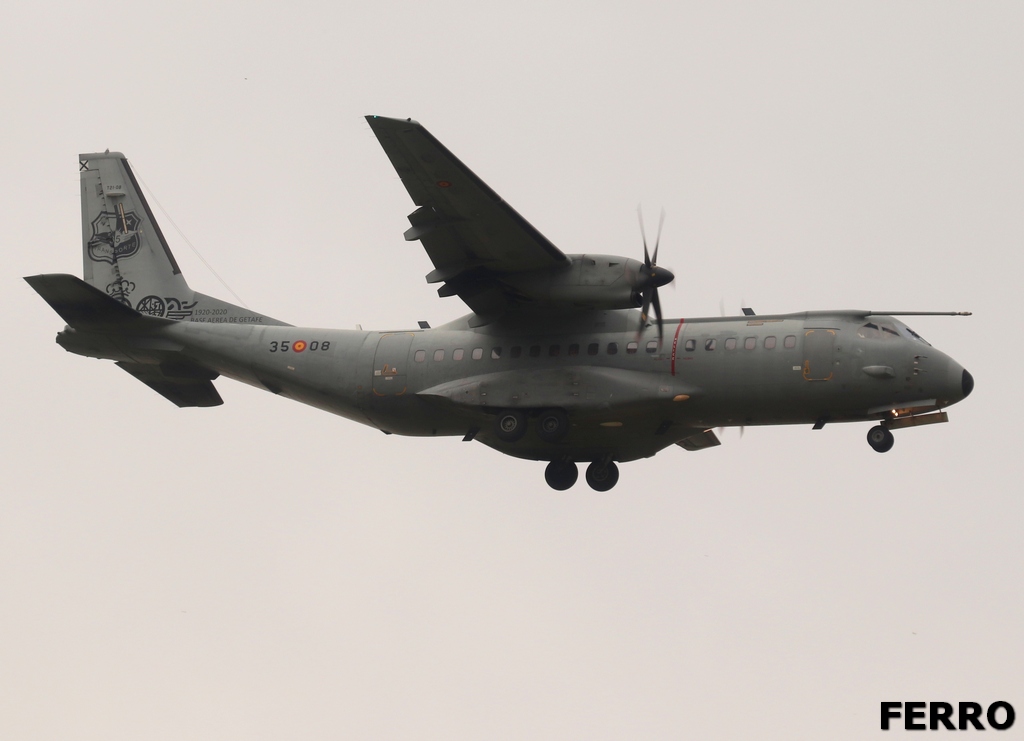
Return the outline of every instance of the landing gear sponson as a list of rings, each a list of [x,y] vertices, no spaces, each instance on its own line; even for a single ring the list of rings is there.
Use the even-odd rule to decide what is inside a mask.
[[[504,442],[514,442],[519,440],[526,434],[528,425],[528,413],[536,418],[535,434],[544,442],[555,443],[564,438],[569,430],[569,418],[564,410],[553,408],[533,412],[516,409],[506,409],[499,412],[495,421],[495,435]],[[561,491],[569,489],[577,482],[579,474],[576,463],[570,460],[554,460],[549,463],[545,471],[545,480],[551,488]],[[617,465],[611,460],[593,461],[588,467],[585,476],[587,482],[594,490],[603,492],[615,487],[619,477]]]

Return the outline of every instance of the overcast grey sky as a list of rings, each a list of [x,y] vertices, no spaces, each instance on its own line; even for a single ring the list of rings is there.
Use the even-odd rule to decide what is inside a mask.
[[[1024,183],[1024,6],[1017,2],[440,3],[42,3],[7,7],[0,30],[5,268],[0,304],[5,320],[0,492],[0,736],[6,739],[627,739],[860,739],[877,737],[880,700],[1010,700],[1024,714],[1024,618],[1020,431],[1022,344],[1018,335]],[[448,321],[466,312],[456,298],[440,300],[422,278],[431,266],[418,244],[401,240],[412,204],[362,115],[416,117],[563,251],[641,255],[634,208],[667,209],[661,259],[679,278],[662,299],[668,316],[701,316],[748,305],[763,313],[829,308],[974,310],[974,318],[922,318],[911,326],[972,371],[978,387],[945,424],[899,432],[893,452],[878,456],[863,441],[867,425],[727,431],[722,447],[693,454],[677,449],[625,466],[613,492],[548,490],[540,464],[508,459],[476,443],[396,438],[228,381],[218,381],[224,407],[180,410],[110,364],[68,355],[52,341],[62,323],[20,276],[82,270],[77,153],[120,149],[185,235],[252,308],[295,324],[385,329]],[[231,299],[158,210],[157,215],[193,288]],[[1024,738],[1024,721],[1004,737]]]

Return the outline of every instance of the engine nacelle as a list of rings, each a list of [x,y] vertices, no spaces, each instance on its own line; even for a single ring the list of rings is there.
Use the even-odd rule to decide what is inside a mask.
[[[627,309],[640,307],[642,303],[641,292],[644,286],[640,285],[643,263],[636,260],[617,256],[589,255],[569,255],[570,261],[562,270],[549,270],[502,276],[502,282],[512,288],[525,299],[542,303],[566,304],[587,309]]]

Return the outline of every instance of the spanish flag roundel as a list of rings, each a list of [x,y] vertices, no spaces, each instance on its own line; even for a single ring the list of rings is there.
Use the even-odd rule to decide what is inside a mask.
[[[292,348],[294,352],[301,352],[305,350],[307,346],[306,341],[302,340],[297,340],[292,344]]]

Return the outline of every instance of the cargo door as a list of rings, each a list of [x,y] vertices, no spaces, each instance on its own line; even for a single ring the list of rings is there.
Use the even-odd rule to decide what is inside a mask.
[[[834,370],[834,361],[836,330],[825,328],[807,328],[805,332],[803,347],[804,360],[803,369],[803,378],[808,381],[827,381],[832,379]]]

